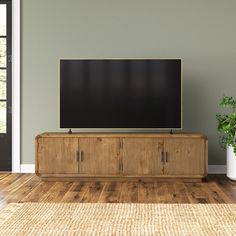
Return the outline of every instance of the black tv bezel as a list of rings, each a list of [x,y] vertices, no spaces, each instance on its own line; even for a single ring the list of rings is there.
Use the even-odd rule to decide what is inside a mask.
[[[75,60],[180,60],[181,66],[181,87],[180,85],[181,91],[180,90],[181,96],[181,118],[180,127],[157,128],[105,128],[107,127],[101,128],[89,128],[69,127],[63,127],[61,126],[60,115],[59,118],[60,129],[63,129],[68,130],[69,128],[69,133],[71,133],[71,129],[76,130],[74,131],[85,133],[83,132],[90,133],[94,132],[97,133],[113,133],[111,132],[120,133],[138,133],[136,132],[143,133],[153,133],[163,131],[172,133],[172,131],[181,131],[183,128],[183,64],[183,60],[180,58],[60,58],[59,60],[59,115],[60,114],[60,96],[61,87],[60,86],[61,82],[60,69],[61,61],[66,61],[66,60],[70,61]]]

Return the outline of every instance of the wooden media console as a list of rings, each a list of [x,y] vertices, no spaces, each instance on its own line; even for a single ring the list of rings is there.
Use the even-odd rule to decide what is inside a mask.
[[[44,133],[36,136],[36,173],[44,180],[60,180],[64,181],[77,180],[109,181],[114,180],[120,181],[127,180],[170,180],[199,181],[207,175],[208,167],[208,141],[206,136],[196,133],[163,134],[109,133],[74,133],[70,134],[64,133]]]

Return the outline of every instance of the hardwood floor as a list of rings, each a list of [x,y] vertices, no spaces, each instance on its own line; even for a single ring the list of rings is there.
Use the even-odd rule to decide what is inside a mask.
[[[22,174],[0,173],[0,208],[11,202],[90,202],[113,203],[197,203],[236,203],[236,182],[231,181],[222,175],[211,175],[206,182],[198,183],[166,182],[43,182],[34,174]]]

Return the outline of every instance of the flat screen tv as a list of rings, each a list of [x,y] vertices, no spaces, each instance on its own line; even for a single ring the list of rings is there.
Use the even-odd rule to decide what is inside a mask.
[[[116,130],[146,130],[169,129],[182,129],[181,72],[181,59],[62,59],[60,62],[60,128],[68,128]]]

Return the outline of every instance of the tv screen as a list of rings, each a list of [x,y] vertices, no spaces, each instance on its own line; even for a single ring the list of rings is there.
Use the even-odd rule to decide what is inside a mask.
[[[60,128],[100,128],[104,129],[108,128],[115,129],[181,129],[181,59],[87,59],[65,60],[60,60]]]

